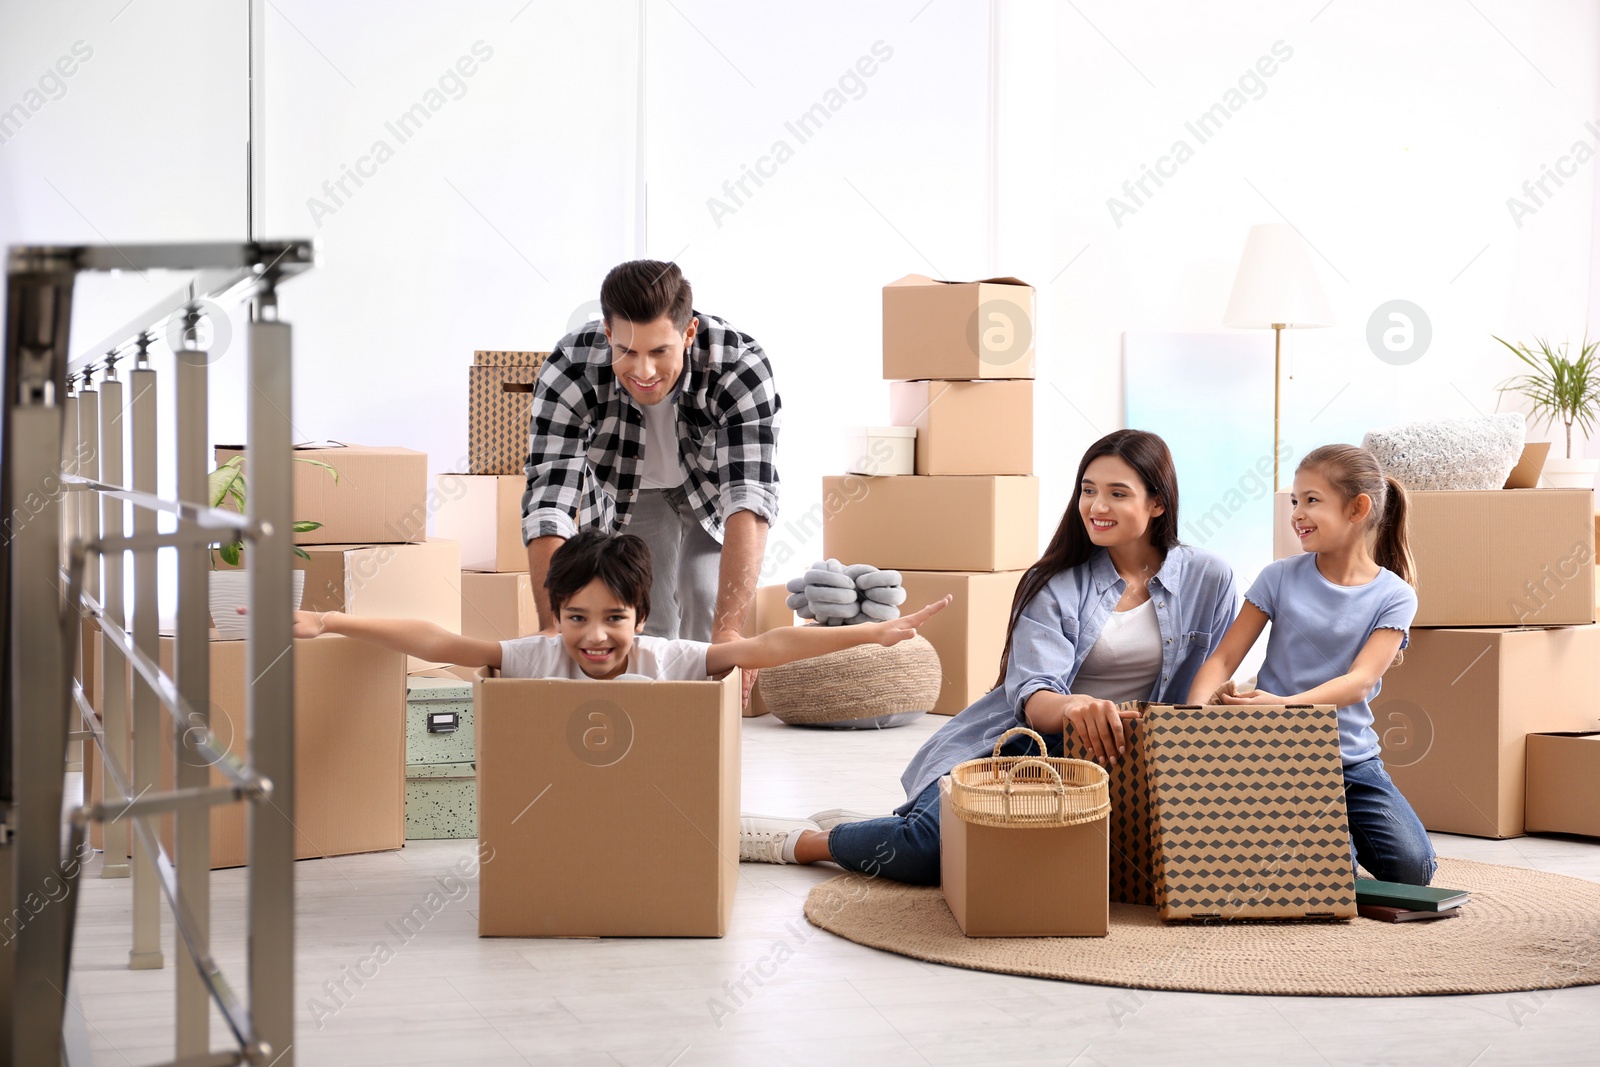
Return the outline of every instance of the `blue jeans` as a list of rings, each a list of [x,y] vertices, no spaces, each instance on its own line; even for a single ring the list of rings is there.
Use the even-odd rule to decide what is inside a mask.
[[[1344,768],[1345,792],[1353,863],[1357,862],[1379,880],[1418,885],[1429,885],[1438,866],[1431,843],[1419,818],[1388,775],[1379,756]]]
[[[935,779],[920,795],[898,808],[888,817],[838,825],[828,834],[829,850],[835,862],[846,869],[910,884],[935,885],[940,884],[940,801],[939,780]],[[1026,735],[1011,738],[1002,750],[1003,755],[1036,755],[1037,747]],[[1061,733],[1045,736],[1049,755],[1061,756],[1063,738]]]

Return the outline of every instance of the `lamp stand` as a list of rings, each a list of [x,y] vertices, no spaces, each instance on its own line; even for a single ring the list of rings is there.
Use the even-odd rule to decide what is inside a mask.
[[[1281,336],[1286,324],[1275,322],[1272,326],[1275,336],[1274,373],[1274,420],[1273,453],[1274,476],[1273,487],[1274,495],[1280,490],[1280,451],[1279,444],[1280,438],[1281,400]]]

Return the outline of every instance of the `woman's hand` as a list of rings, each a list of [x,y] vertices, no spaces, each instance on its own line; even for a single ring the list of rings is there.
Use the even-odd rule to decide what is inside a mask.
[[[1256,689],[1232,693],[1219,691],[1217,695],[1223,704],[1232,705],[1283,705],[1288,702],[1287,698]]]
[[[1136,710],[1121,710],[1112,702],[1080,694],[1074,694],[1068,697],[1063,713],[1064,724],[1070,724],[1077,737],[1082,739],[1098,762],[1114,766],[1119,756],[1126,753],[1126,737],[1122,722],[1139,717]]]
[[[938,601],[931,603],[915,613],[879,623],[869,624],[875,629],[874,642],[887,647],[894,645],[917,636],[917,629],[929,618],[948,605],[954,599],[950,594]]]

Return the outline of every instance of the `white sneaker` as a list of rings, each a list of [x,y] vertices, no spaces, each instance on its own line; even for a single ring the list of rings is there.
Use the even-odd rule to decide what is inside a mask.
[[[823,830],[830,830],[839,824],[865,821],[878,817],[840,808],[835,808],[818,812],[810,816],[810,820]]]
[[[805,830],[818,830],[823,829],[816,823],[809,820],[742,814],[740,820],[740,862],[751,862],[781,864],[788,862],[784,857],[784,848],[791,834]]]

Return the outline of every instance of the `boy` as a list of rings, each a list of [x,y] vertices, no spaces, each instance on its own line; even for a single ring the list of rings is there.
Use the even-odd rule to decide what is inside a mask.
[[[366,618],[334,612],[295,612],[294,637],[305,638],[333,632],[427,659],[465,666],[492,666],[508,677],[611,680],[624,675],[663,680],[703,680],[722,676],[735,666],[754,671],[870,643],[890,646],[916,636],[919,625],[951,602],[948,596],[910,615],[883,622],[850,625],[776,628],[758,637],[715,644],[641,635],[649,614],[652,577],[649,547],[638,536],[586,530],[566,541],[552,554],[545,582],[557,621],[557,633],[496,641],[459,636],[423,620]]]

